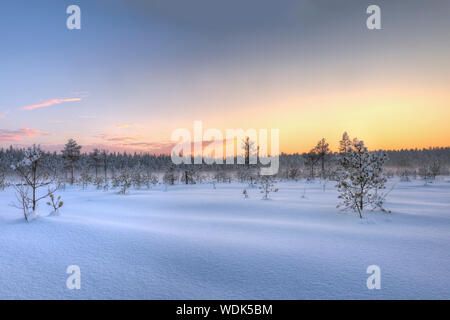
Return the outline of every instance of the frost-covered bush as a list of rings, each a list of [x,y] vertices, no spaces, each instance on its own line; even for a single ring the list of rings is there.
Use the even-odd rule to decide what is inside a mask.
[[[431,178],[431,174],[429,165],[426,163],[419,167],[418,172],[419,176],[424,180],[425,184],[426,185],[429,181]]]
[[[441,170],[441,165],[439,160],[435,160],[431,162],[429,166],[430,174],[431,178],[434,179],[440,174]]]
[[[121,173],[114,178],[114,186],[119,188],[119,194],[125,195],[128,189],[132,186],[133,182],[133,172],[130,171],[132,170],[126,169],[124,169],[119,172]]]
[[[183,178],[183,183],[187,185],[188,184],[196,184],[195,176],[196,174],[195,170],[192,168],[190,169],[185,169],[183,173],[182,180]]]
[[[286,177],[287,179],[297,181],[300,176],[301,172],[301,170],[297,167],[288,167],[286,171]]]
[[[136,189],[140,189],[141,187],[144,183],[145,182],[143,173],[139,165],[131,170],[131,176],[132,184]]]
[[[410,179],[411,172],[408,170],[403,170],[400,174],[400,181],[403,182],[408,182],[412,181]]]
[[[29,221],[30,215],[35,213],[39,201],[48,197],[58,189],[58,185],[56,181],[54,172],[49,168],[43,165],[42,164],[45,154],[39,146],[34,145],[25,150],[23,159],[16,164],[10,166],[21,179],[21,183],[15,187],[17,202],[15,206],[23,210],[26,221]],[[41,193],[39,191],[43,187],[47,188],[47,192]]]
[[[238,178],[240,182],[247,183],[250,188],[254,188],[257,185],[259,173],[257,168],[248,166],[244,166],[238,170],[237,175]],[[221,174],[220,179],[224,182],[228,182],[228,178],[229,178],[223,170],[219,173]]]
[[[6,181],[6,176],[5,171],[0,169],[0,190],[4,190],[8,185]]]
[[[231,178],[227,172],[223,170],[218,170],[214,175],[214,177],[213,177],[216,183],[221,183],[229,182]]]
[[[53,211],[52,210],[51,214],[59,214],[59,210],[63,205],[63,201],[61,200],[61,196],[55,197],[56,196],[52,193],[51,192],[49,196],[50,200],[50,201],[47,202],[47,205],[52,207]]]
[[[173,164],[169,164],[166,168],[163,178],[163,180],[166,185],[174,185],[178,177],[178,173],[175,171],[175,167]]]
[[[80,175],[80,182],[84,190],[90,183],[91,183],[92,179],[90,172],[89,167],[84,167]]]
[[[103,186],[104,180],[102,177],[98,176],[94,178],[93,181],[94,184],[98,190],[102,189],[104,185]]]
[[[349,209],[357,212],[362,219],[362,211],[368,206],[372,209],[378,208],[385,211],[383,207],[384,197],[378,190],[385,189],[385,184],[387,180],[383,173],[383,166],[387,158],[386,153],[382,152],[370,153],[362,141],[355,139],[350,143],[349,137],[344,135],[343,139],[348,141],[341,141],[341,146],[346,145],[345,149],[341,150],[340,157],[338,161],[338,173],[337,177],[338,181],[337,186],[339,194],[338,198],[343,201],[336,207],[346,210]]]
[[[28,222],[29,218],[32,213],[31,206],[32,208],[32,203],[29,190],[31,189],[27,186],[22,185],[14,186],[15,191],[16,201],[16,202],[11,205],[21,210],[23,214],[26,221]]]
[[[275,187],[274,179],[270,176],[262,176],[259,181],[260,186],[259,184],[260,193],[264,194],[262,199],[265,200],[269,199],[269,196],[270,192],[278,192],[278,189],[276,188]]]

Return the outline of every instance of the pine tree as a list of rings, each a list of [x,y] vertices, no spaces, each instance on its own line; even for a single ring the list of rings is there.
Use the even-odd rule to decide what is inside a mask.
[[[320,158],[315,149],[314,147],[312,150],[305,154],[303,154],[303,156],[305,160],[305,164],[308,168],[309,166],[309,175],[307,179],[309,180],[313,180],[315,179],[314,168],[320,159]]]
[[[108,152],[105,150],[103,150],[101,154],[101,158],[103,163],[104,175],[104,176],[105,189],[107,189],[109,184],[108,179],[108,162],[109,164]],[[116,154],[114,152],[114,158],[116,158]]]
[[[325,171],[325,163],[327,160],[328,156],[330,152],[329,147],[329,145],[324,138],[319,141],[314,149],[314,152],[317,156],[321,163],[321,173],[322,179],[325,179],[326,174]]]
[[[75,140],[71,139],[69,139],[69,140],[66,144],[64,150],[62,150],[63,158],[71,170],[71,183],[73,186],[74,180],[74,170],[75,164],[80,158],[80,154],[81,146],[79,146]]]
[[[383,174],[383,165],[387,159],[386,152],[370,153],[363,143],[365,142],[354,139],[350,145],[348,135],[344,134],[343,139],[341,142],[340,155],[338,162],[339,167],[337,177],[337,185],[339,194],[338,198],[343,200],[337,207],[357,211],[361,219],[362,217],[362,212],[367,206],[371,206],[372,209],[379,208],[384,211],[383,206],[384,196],[379,195],[379,190],[385,189],[385,184],[387,180]]]
[[[341,155],[346,153],[350,151],[352,143],[351,142],[348,134],[347,133],[345,131],[340,142],[339,149],[339,154]]]
[[[170,163],[166,166],[166,170],[164,174],[163,179],[164,183],[171,185],[174,185],[177,178],[176,175],[175,166],[171,163]]]
[[[246,167],[249,168],[252,161],[253,162],[255,160],[253,159],[256,155],[257,158],[257,154],[255,154],[255,143],[249,139],[251,138],[247,136],[242,142],[242,148],[244,152],[244,159]],[[259,153],[259,149],[258,147],[258,151]]]
[[[94,166],[95,170],[95,178],[98,179],[98,168],[99,168],[102,161],[102,158],[99,150],[96,147],[90,155],[91,162]]]

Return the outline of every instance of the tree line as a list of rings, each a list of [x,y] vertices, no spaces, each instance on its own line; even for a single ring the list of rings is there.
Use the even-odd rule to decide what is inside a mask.
[[[164,183],[166,187],[175,183],[194,184],[200,182],[208,182],[213,184],[235,180],[247,183],[251,187],[258,184],[264,199],[268,199],[271,192],[277,192],[274,182],[281,179],[296,180],[304,178],[310,181],[316,179],[335,181],[341,202],[337,205],[345,210],[357,211],[362,219],[362,211],[367,208],[385,210],[383,206],[387,193],[383,192],[388,176],[398,174],[404,182],[419,174],[426,182],[440,174],[448,174],[450,159],[450,148],[437,148],[390,151],[369,151],[364,142],[356,138],[351,139],[345,131],[340,142],[338,152],[331,152],[326,139],[321,139],[313,149],[302,154],[280,154],[280,171],[272,176],[260,176],[261,163],[250,161],[251,156],[258,158],[258,149],[248,137],[244,139],[241,146],[244,152],[244,162],[240,166],[236,160],[234,165],[204,163],[195,165],[188,164],[174,165],[169,155],[113,153],[96,149],[89,153],[81,153],[82,148],[75,140],[69,139],[61,153],[43,151],[39,146],[34,145],[26,149],[10,148],[0,150],[0,187],[13,186],[16,191],[16,201],[15,206],[21,209],[27,221],[35,212],[39,201],[47,199],[47,205],[51,206],[55,214],[63,204],[61,198],[55,196],[55,191],[68,185],[80,184],[84,188],[92,184],[101,189],[117,188],[120,194],[125,194],[129,188],[150,187],[159,183]],[[249,195],[244,188],[243,194],[246,199]]]

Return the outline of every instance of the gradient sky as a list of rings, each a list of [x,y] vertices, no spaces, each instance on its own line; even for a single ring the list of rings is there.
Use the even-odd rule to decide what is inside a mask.
[[[369,148],[407,148],[450,145],[450,1],[366,0],[337,1],[333,0],[226,0],[135,0],[52,0],[25,1],[2,1],[0,8],[0,146],[40,144],[51,150],[59,150],[68,138],[74,138],[88,151],[94,147],[159,152],[170,151],[172,131],[181,127],[192,129],[194,120],[202,120],[205,128],[255,128],[280,129],[280,149],[285,152],[302,152],[311,148],[324,136],[335,149],[344,130],[365,141]],[[382,30],[371,31],[366,28],[366,9],[370,3],[381,6]],[[73,3],[79,5],[82,13],[82,30],[66,29],[66,8]]]

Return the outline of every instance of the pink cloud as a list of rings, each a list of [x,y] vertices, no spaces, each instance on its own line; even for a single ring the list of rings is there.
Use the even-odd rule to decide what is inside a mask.
[[[22,128],[15,130],[10,130],[4,129],[0,130],[0,142],[15,142],[20,141],[24,138],[34,137],[37,134],[41,133],[40,130],[32,129],[26,127],[22,127]]]
[[[101,138],[104,140],[111,142],[118,143],[125,143],[138,140],[137,139],[137,138],[125,136],[113,136],[109,134],[101,134],[100,137]]]
[[[25,106],[23,106],[19,109],[26,110],[32,110],[40,108],[46,107],[65,102],[70,102],[79,101],[82,99],[80,98],[70,98],[66,99],[54,99],[48,100],[44,102],[38,104],[34,104]]]
[[[145,141],[143,137],[120,136],[108,134],[104,133],[97,136],[105,141],[106,145],[100,143],[101,146],[111,151],[113,150],[118,151],[132,151],[145,152],[155,154],[170,154],[171,150],[175,144],[171,142],[149,142]]]

